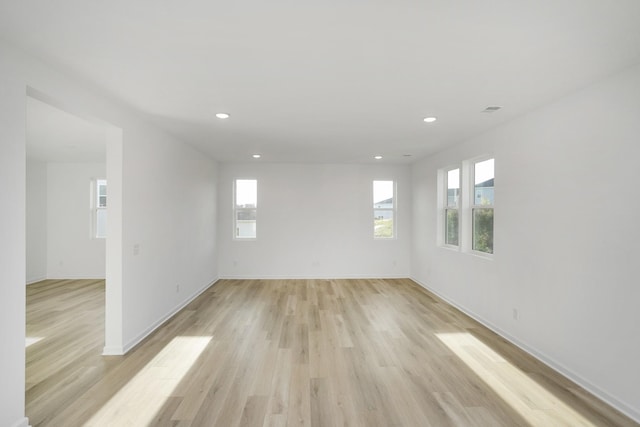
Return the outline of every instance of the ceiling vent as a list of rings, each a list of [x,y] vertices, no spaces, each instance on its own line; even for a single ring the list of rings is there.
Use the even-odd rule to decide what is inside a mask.
[[[501,109],[503,107],[499,106],[488,106],[481,112],[486,113],[492,113]]]

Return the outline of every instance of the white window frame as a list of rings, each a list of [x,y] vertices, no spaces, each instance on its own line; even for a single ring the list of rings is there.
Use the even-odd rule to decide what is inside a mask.
[[[459,164],[455,166],[451,166],[443,169],[442,181],[443,185],[443,194],[441,214],[442,216],[442,227],[441,244],[446,247],[459,250],[461,247],[461,241],[463,233],[462,226],[462,211],[461,207],[463,183],[462,178],[462,168]],[[457,244],[452,244],[447,242],[447,235],[448,231],[447,226],[447,212],[454,209],[458,214],[458,229]],[[458,169],[458,195],[455,207],[450,207],[448,202],[449,172],[453,171]]]
[[[105,206],[100,206],[99,200],[100,201],[99,187],[103,182],[106,188],[107,186],[107,180],[104,178],[95,178],[90,180],[90,213],[91,217],[90,224],[90,237],[94,239],[106,239],[106,226],[103,235],[99,234],[98,223],[98,217],[102,214],[107,215],[108,197],[108,191],[107,193]]]
[[[495,243],[494,239],[495,235],[495,178],[496,174],[495,163],[495,157],[491,154],[471,159],[467,161],[468,177],[468,186],[466,198],[468,202],[468,207],[466,215],[466,222],[469,230],[468,237],[467,250],[472,254],[488,258],[492,258],[495,252]],[[481,163],[489,160],[494,160],[493,174],[494,180],[494,199],[491,205],[483,204],[477,204],[475,198],[475,167],[477,163]],[[474,209],[491,209],[493,212],[493,225],[492,248],[492,252],[487,252],[478,250],[473,247],[474,243]]]
[[[373,209],[373,222],[374,220],[373,236],[374,240],[392,240],[397,238],[397,183],[395,180],[387,179],[374,179],[371,186],[372,191],[370,200],[372,201]],[[377,208],[375,205],[375,188],[376,182],[392,182],[392,197],[393,203],[391,208]],[[376,236],[375,231],[376,211],[387,211],[391,212],[392,218],[392,236],[388,237]]]
[[[237,178],[233,180],[232,196],[233,210],[233,239],[240,241],[251,241],[257,239],[258,208],[257,198],[258,196],[258,180],[255,178]],[[242,208],[237,207],[237,181],[255,181],[256,185],[256,202],[255,207],[249,208],[242,207]],[[238,235],[238,212],[254,212],[255,222],[255,235],[243,237]]]

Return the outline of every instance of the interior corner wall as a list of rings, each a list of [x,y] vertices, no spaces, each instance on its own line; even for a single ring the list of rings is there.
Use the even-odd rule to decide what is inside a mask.
[[[111,98],[98,88],[73,76],[69,76],[5,43],[0,41],[0,201],[0,325],[0,426],[25,426],[29,423],[25,417],[25,270],[26,162],[25,158],[26,92],[42,94],[56,106],[77,115],[120,129],[122,133],[121,160],[122,189],[115,199],[122,198],[122,247],[113,252],[112,265],[122,266],[122,302],[121,323],[122,327],[121,342],[105,344],[124,351],[185,304],[217,278],[216,214],[217,163],[178,140],[158,130],[136,111]],[[113,172],[121,170],[112,163],[106,166]],[[134,243],[139,244],[139,254],[134,254]],[[176,293],[176,277],[181,288]]]
[[[254,162],[235,164],[222,164],[220,176],[219,245],[225,250],[220,253],[220,276],[230,278],[334,278],[367,277],[408,277],[411,206],[410,169],[408,165],[276,164]],[[233,205],[233,180],[243,178],[258,179],[257,240],[234,240]],[[396,201],[397,205],[397,238],[373,240],[372,186],[373,180],[395,180],[397,187]]]
[[[106,163],[47,163],[47,174],[47,278],[60,279],[105,278],[105,239],[92,238],[91,231],[92,218],[90,188],[91,179],[106,178]]]
[[[45,162],[40,161],[33,159],[27,159],[26,166],[26,283],[28,284],[43,280],[47,278],[47,166]]]
[[[640,143],[640,66],[636,66],[465,142],[451,149],[416,163],[413,167],[413,206],[412,277],[416,280],[636,419],[640,421],[640,342],[638,338],[640,289],[636,262],[640,257],[638,213],[640,208],[637,186],[640,181]],[[437,170],[483,154],[495,156],[495,205],[494,256],[491,260],[437,246],[437,214]],[[515,308],[520,316],[512,316]]]

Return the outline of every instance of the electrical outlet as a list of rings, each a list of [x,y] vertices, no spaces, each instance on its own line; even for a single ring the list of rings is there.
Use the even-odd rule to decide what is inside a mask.
[[[176,286],[176,293],[179,293],[180,291],[180,286],[178,283]]]
[[[519,318],[519,313],[518,309],[514,308],[512,314],[514,320],[518,320]]]

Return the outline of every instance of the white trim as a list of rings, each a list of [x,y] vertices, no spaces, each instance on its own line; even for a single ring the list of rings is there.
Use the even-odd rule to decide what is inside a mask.
[[[216,278],[187,298],[175,308],[167,314],[155,322],[144,331],[137,336],[122,347],[103,347],[103,356],[122,355],[127,353],[162,325],[213,285],[220,279]]]
[[[28,418],[27,417],[23,417],[25,418],[20,419],[14,423],[11,427],[30,427]]]
[[[231,280],[287,280],[291,279],[302,280],[330,280],[353,279],[407,279],[408,275],[391,275],[387,276],[383,275],[342,275],[338,276],[334,275],[321,276],[301,275],[224,275],[219,277],[220,279]]]
[[[466,254],[480,258],[481,258],[492,261],[494,260],[494,253],[488,253],[472,249],[465,253]]]
[[[44,280],[47,280],[47,276],[45,275],[41,276],[39,276],[35,278],[29,279],[27,279],[26,284],[26,285],[30,285]]]
[[[521,341],[485,319],[453,301],[414,278],[410,277],[414,282],[444,301],[483,325],[525,352],[544,364],[551,369],[580,386],[598,398],[637,422],[640,422],[640,412],[632,407],[632,405],[625,403],[565,366],[551,357]]]
[[[102,356],[121,356],[125,354],[124,348],[122,347],[113,346],[107,347],[105,346],[103,349]]]

